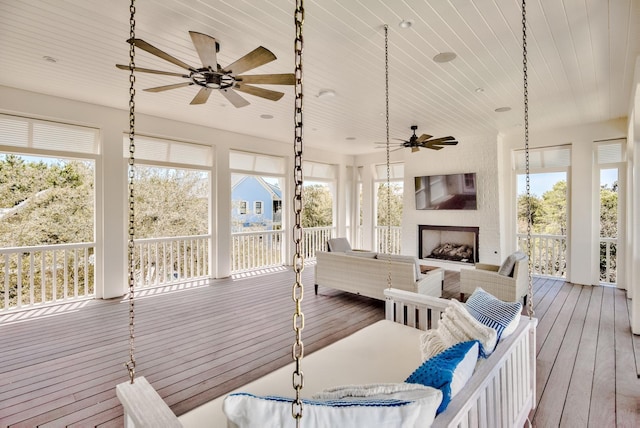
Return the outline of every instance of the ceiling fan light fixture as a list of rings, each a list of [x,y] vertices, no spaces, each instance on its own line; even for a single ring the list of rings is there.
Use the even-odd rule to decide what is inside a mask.
[[[412,27],[413,23],[413,21],[411,20],[404,19],[399,22],[398,26],[403,29],[407,29]]]
[[[433,57],[433,61],[437,63],[446,63],[454,60],[457,56],[454,52],[441,52]]]
[[[317,97],[322,99],[327,98],[332,98],[336,96],[336,92],[334,90],[330,89],[321,89],[318,93]]]

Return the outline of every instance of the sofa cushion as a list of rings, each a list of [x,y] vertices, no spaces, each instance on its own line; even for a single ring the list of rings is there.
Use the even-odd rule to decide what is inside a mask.
[[[392,261],[409,263],[413,263],[415,268],[415,276],[416,280],[420,279],[421,277],[420,267],[419,260],[417,257],[406,255],[389,254],[385,253],[379,253],[377,258],[386,261],[390,259]]]
[[[376,258],[378,253],[370,251],[356,250],[350,250],[345,252],[346,256],[347,255],[366,258]]]
[[[334,238],[327,241],[327,245],[328,251],[333,252],[344,252],[348,251],[352,249],[350,244],[347,238]]]
[[[451,400],[466,384],[473,374],[478,357],[479,351],[479,343],[476,341],[469,341],[459,343],[434,356],[421,364],[404,382],[415,383],[436,388],[442,391],[443,395],[442,402],[437,411],[438,414],[445,410]]]
[[[527,255],[520,251],[516,251],[507,257],[503,263],[498,270],[498,274],[505,276],[513,277],[514,269],[516,262],[522,260],[526,259]]]

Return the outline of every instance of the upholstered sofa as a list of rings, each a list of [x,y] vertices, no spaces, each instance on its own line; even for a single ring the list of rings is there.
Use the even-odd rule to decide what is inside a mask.
[[[388,286],[388,273],[391,272],[391,282],[393,288],[409,291],[441,298],[444,275],[443,269],[437,269],[426,274],[420,273],[420,266],[417,258],[410,256],[379,254],[371,252],[354,250],[345,252],[316,252],[315,283],[315,293],[318,294],[319,286],[345,291],[381,300],[386,300],[383,292]],[[386,260],[390,257],[391,261]]]

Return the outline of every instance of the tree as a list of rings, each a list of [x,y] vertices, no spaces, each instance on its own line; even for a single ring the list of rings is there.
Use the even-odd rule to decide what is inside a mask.
[[[532,231],[535,230],[535,226],[538,225],[542,216],[542,201],[535,195],[529,195],[528,199],[526,193],[518,196],[517,200],[518,214],[517,212],[518,226],[518,233],[525,233],[527,228],[528,219],[527,218],[527,208],[530,203],[531,209],[531,215]]]
[[[403,207],[403,186],[398,183],[390,182],[388,188],[387,183],[382,183],[378,186],[377,193],[377,226],[385,226],[389,225],[394,226],[401,226]]]
[[[540,222],[536,224],[536,232],[546,234],[563,235],[567,235],[567,219],[566,215],[567,199],[567,185],[566,181],[562,180],[554,184],[553,188],[543,194],[542,198]]]
[[[303,228],[314,227],[324,227],[333,225],[333,204],[331,192],[327,186],[319,184],[304,186],[303,201],[303,209],[301,219]]]
[[[616,181],[610,189],[606,184],[600,187],[600,237],[617,237],[617,228],[618,202],[617,183]]]

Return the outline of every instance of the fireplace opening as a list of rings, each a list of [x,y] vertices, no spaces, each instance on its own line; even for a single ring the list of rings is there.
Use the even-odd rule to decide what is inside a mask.
[[[478,250],[478,241],[479,227],[447,226],[419,225],[419,259],[431,259],[473,264],[479,261]]]

